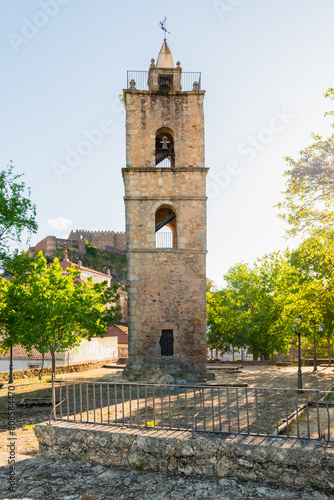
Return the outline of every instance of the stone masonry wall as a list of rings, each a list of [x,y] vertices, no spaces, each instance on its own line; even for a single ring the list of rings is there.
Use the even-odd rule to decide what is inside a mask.
[[[147,363],[153,360],[161,359],[161,350],[159,342],[163,329],[172,329],[174,336],[174,360],[179,360],[199,371],[204,378],[206,374],[206,336],[205,281],[205,253],[199,253],[195,254],[185,253],[172,249],[170,251],[158,250],[148,253],[134,252],[130,254],[129,263],[129,293],[131,298],[128,308],[129,332],[129,362]]]
[[[49,236],[43,239],[34,246],[29,248],[29,257],[42,250],[45,256],[54,256],[57,250],[66,248],[70,251],[71,249],[79,251],[81,253],[85,253],[85,242],[86,240],[92,245],[102,250],[117,251],[124,254],[126,247],[126,237],[124,232],[115,233],[114,231],[93,231],[78,230],[70,232],[68,239],[61,239],[54,236]]]
[[[55,236],[48,236],[43,239],[34,246],[36,247],[29,247],[29,255],[30,257],[34,256],[38,252],[42,251],[45,257],[49,257],[54,256],[57,251],[61,249],[70,248],[70,242],[65,239],[56,238]]]
[[[147,363],[161,358],[161,348],[159,343],[163,328],[173,330],[174,340],[174,359],[184,363],[205,377],[206,373],[206,269],[205,265],[206,245],[206,209],[205,180],[207,169],[203,168],[190,167],[177,169],[139,168],[123,169],[125,188],[128,282],[129,363]],[[155,215],[157,210],[165,206],[172,208],[176,215],[176,248],[155,248]]]
[[[122,170],[125,187],[125,199],[128,273],[129,362],[124,374],[132,380],[143,378],[143,373],[154,366],[171,371],[182,365],[183,377],[189,370],[189,376],[206,377],[206,270],[205,265],[206,243],[206,174],[204,148],[204,132],[203,91],[177,92],[141,91],[129,89],[124,91],[126,112],[126,167]],[[155,248],[156,213],[158,209],[163,221],[163,214],[174,212],[175,217],[171,223],[173,234],[173,248]],[[166,133],[174,143],[175,161],[172,168],[155,167],[156,139],[161,133]],[[173,330],[173,356],[162,356],[160,342],[162,330]]]
[[[206,251],[206,193],[205,180],[208,169],[201,168],[165,169],[154,168],[152,169],[123,169],[123,174],[125,185],[126,224],[127,249],[140,248],[153,249],[155,245],[155,212],[162,206],[167,206],[172,208],[176,215],[177,235],[177,248],[182,249]]]
[[[80,241],[84,242],[87,240],[91,245],[95,246],[100,249],[104,250],[107,246],[116,248],[124,251],[126,247],[126,242],[125,233],[116,233],[113,231],[95,231],[77,230],[71,232],[68,238],[69,240]]]
[[[118,358],[110,358],[102,360],[94,361],[90,361],[78,363],[72,363],[68,365],[64,365],[56,366],[56,374],[79,372],[99,368],[106,364],[111,364],[116,362]],[[13,377],[15,382],[20,379],[27,378],[37,377],[39,373],[40,369],[28,369],[24,370],[15,370],[13,373]],[[8,372],[0,372],[0,381],[8,381]],[[47,375],[51,375],[52,371],[52,367],[48,367],[43,369],[43,376]]]
[[[157,130],[164,126],[171,129],[174,135],[175,159],[176,168],[192,166],[204,167],[204,116],[203,109],[204,91],[192,92],[172,92],[166,93],[132,90],[128,89],[124,91],[126,101],[126,161],[127,167],[155,167],[155,139]]]
[[[246,437],[238,436],[226,437],[207,434],[197,435],[195,439],[191,439],[191,433],[185,432],[130,429],[124,428],[65,422],[57,422],[52,425],[42,424],[35,425],[35,432],[40,444],[40,451],[44,454],[78,460],[92,460],[99,463],[133,469],[138,468],[146,471],[183,474],[188,476],[229,477],[269,484],[299,488],[309,487],[329,493],[334,491],[334,451],[332,447],[327,447],[320,442],[309,442],[279,438]]]

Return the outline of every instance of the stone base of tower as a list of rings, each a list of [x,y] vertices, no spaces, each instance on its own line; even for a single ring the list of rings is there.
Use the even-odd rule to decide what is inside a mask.
[[[148,363],[134,362],[129,362],[123,372],[123,378],[133,381],[148,381],[152,383],[173,383],[173,382],[181,384],[187,383],[192,384],[205,381],[205,378],[198,371],[194,370],[191,366],[184,363],[182,361],[173,359],[169,360],[160,359],[158,360],[154,360]]]

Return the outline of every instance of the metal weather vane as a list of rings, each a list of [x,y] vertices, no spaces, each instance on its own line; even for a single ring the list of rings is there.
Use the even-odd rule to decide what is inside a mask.
[[[166,15],[163,21],[159,23],[161,28],[164,32],[164,40],[166,40],[166,36],[167,32],[169,35],[170,33],[166,28],[166,24],[167,18]]]

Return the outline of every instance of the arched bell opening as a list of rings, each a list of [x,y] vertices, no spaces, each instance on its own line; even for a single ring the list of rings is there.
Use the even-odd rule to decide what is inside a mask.
[[[155,160],[156,166],[163,167],[175,168],[175,162],[174,139],[174,134],[169,128],[163,128],[158,130],[156,134],[155,147]]]
[[[176,215],[172,208],[168,206],[162,206],[156,211],[155,218],[155,248],[177,248],[177,232]]]
[[[173,75],[172,73],[170,74],[162,74],[158,76],[159,91],[162,92],[171,92],[173,89]]]

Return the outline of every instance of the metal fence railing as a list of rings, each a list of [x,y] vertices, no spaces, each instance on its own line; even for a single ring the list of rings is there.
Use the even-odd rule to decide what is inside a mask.
[[[181,77],[181,86],[183,91],[190,91],[194,90],[194,83],[197,90],[201,90],[201,72],[182,72]]]
[[[155,233],[155,247],[158,248],[173,248],[173,234],[174,233],[170,232],[159,231]]]
[[[311,389],[302,391],[293,389],[267,388],[233,388],[220,385],[166,385],[131,383],[85,382],[55,381],[53,385],[53,419],[60,420],[130,427],[181,430],[196,432],[204,432],[243,435],[281,437],[314,440],[334,441],[334,392],[323,392]]]
[[[182,72],[181,77],[181,85],[182,91],[201,90],[201,72]],[[127,73],[127,88],[131,87],[130,83],[133,79],[136,90],[148,90],[148,71],[129,70]]]
[[[175,154],[173,153],[167,153],[165,154],[160,154],[156,159],[156,166],[160,168],[171,168],[175,167]]]

